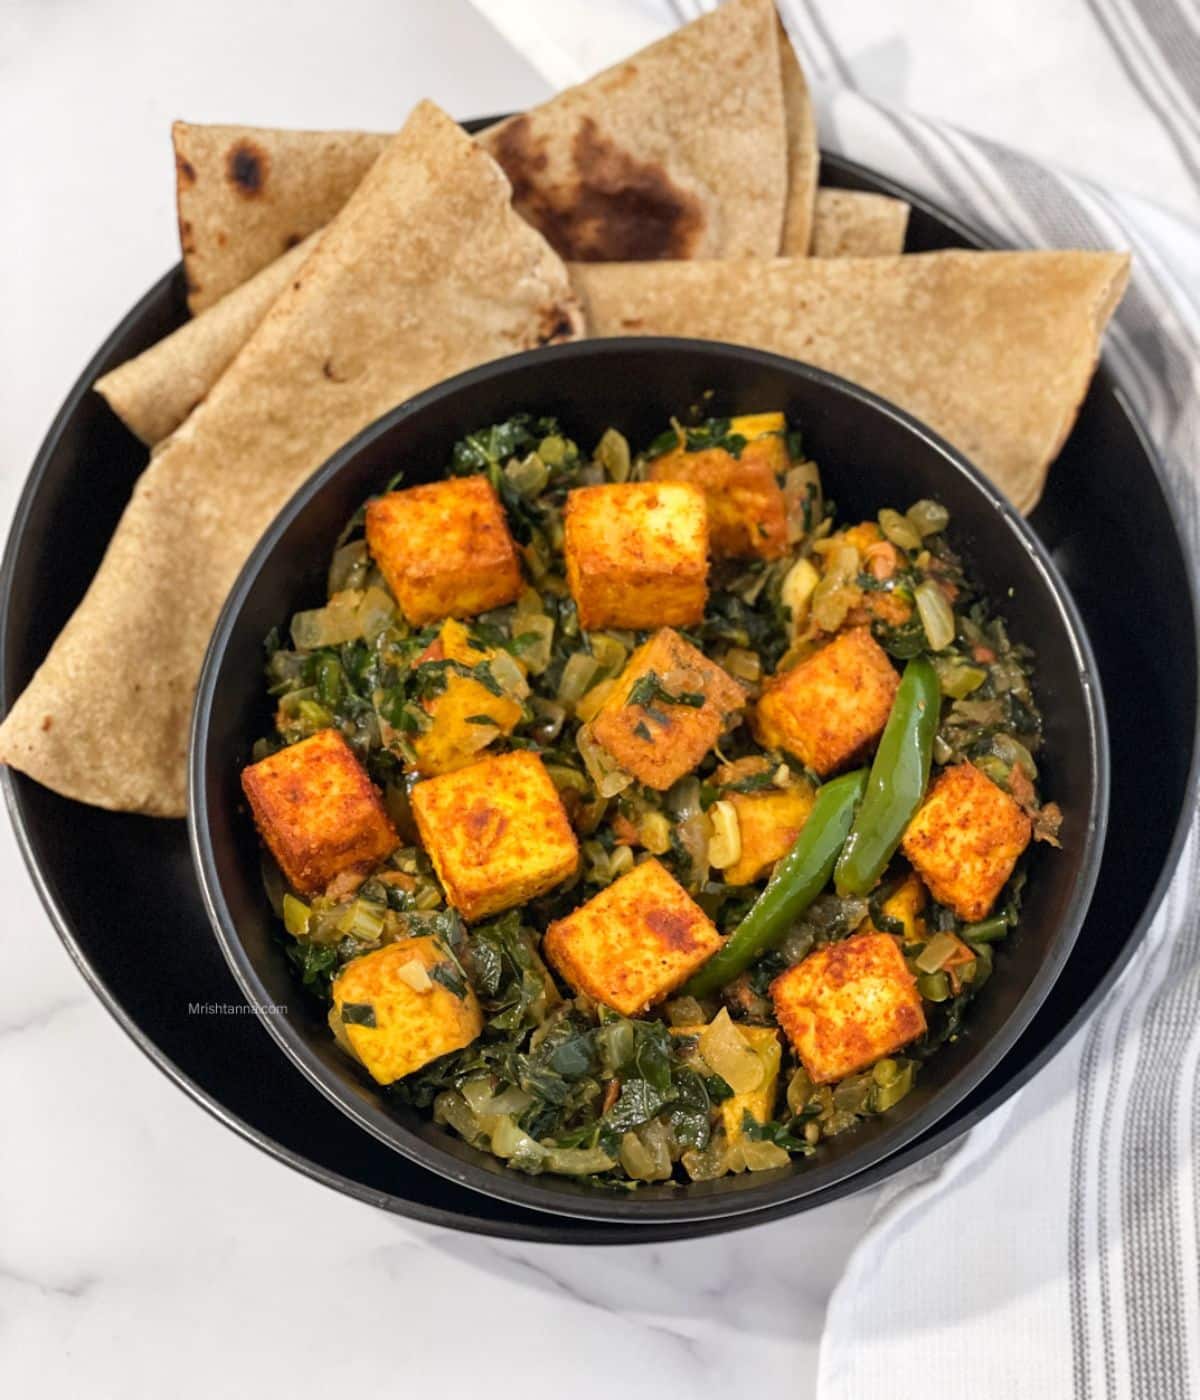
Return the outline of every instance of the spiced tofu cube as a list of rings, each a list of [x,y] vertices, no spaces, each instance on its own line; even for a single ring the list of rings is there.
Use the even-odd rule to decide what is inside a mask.
[[[704,493],[697,486],[676,482],[649,482],[587,486],[569,492],[565,513],[565,557],[568,583],[577,607],[580,625],[587,630],[606,628],[650,629],[662,625],[688,625],[701,621],[707,599],[708,527]]]
[[[492,757],[416,784],[410,798],[420,837],[432,861],[449,903],[469,921],[480,920],[543,894],[576,872],[579,849],[558,793],[539,756],[524,750]]]
[[[971,763],[961,763],[945,769],[935,781],[903,837],[900,848],[938,902],[950,907],[961,919],[973,923],[986,917],[1032,837],[1032,822],[1016,801]]]
[[[455,960],[435,936],[421,936],[395,942],[348,962],[334,980],[331,1023],[375,1080],[387,1085],[417,1070],[441,1056],[470,1045],[482,1031],[482,1014],[475,994]]]
[[[806,660],[769,680],[751,718],[754,736],[764,747],[785,749],[822,777],[835,772],[868,752],[887,722],[900,678],[890,660],[865,627],[844,632]]]
[[[366,537],[369,551],[382,572],[406,619],[417,627],[447,617],[468,617],[513,602],[523,588],[519,560],[501,503],[485,475],[454,478],[392,492],[369,501],[366,513]]]
[[[754,793],[729,793],[724,795],[737,812],[741,847],[739,859],[722,872],[728,884],[748,884],[760,878],[789,851],[807,820],[815,801],[815,793],[810,785],[798,780],[786,788]]]
[[[728,1140],[732,1145],[745,1136],[745,1114],[749,1113],[760,1125],[773,1120],[779,1084],[779,1075],[782,1055],[778,1032],[772,1027],[737,1023],[736,1028],[762,1065],[763,1077],[757,1088],[732,1095],[721,1103],[721,1119]]]
[[[466,766],[482,757],[482,751],[498,739],[511,733],[523,716],[522,703],[508,694],[495,694],[495,685],[448,667],[440,668],[441,690],[423,703],[430,720],[429,727],[410,738],[414,758],[410,766],[422,775],[433,776]],[[438,665],[444,662],[474,670],[494,657],[495,651],[474,640],[465,624],[449,618],[442,625],[437,639],[417,664]]]
[[[781,974],[771,984],[770,992],[777,1019],[814,1084],[833,1083],[895,1052],[924,1033],[926,1025],[920,994],[895,938],[885,933],[860,933],[822,947]]]
[[[376,789],[339,730],[325,729],[244,769],[241,783],[260,834],[292,888],[307,896],[321,893],[336,876],[347,871],[365,871],[391,853],[400,842]]]
[[[617,683],[592,722],[591,733],[619,765],[645,785],[663,791],[677,779],[695,768],[722,734],[738,722],[746,700],[744,689],[733,678],[670,628],[663,628],[633,653]]]
[[[716,557],[758,557],[766,559],[779,558],[787,549],[786,503],[779,478],[789,465],[783,414],[773,413],[735,417],[730,421],[729,435],[745,439],[738,455],[721,446],[688,451],[684,442],[651,462],[647,473],[652,481],[683,481],[702,489],[707,503],[711,553]]]
[[[656,859],[639,864],[571,914],[551,924],[544,937],[543,952],[549,962],[576,992],[581,992],[627,1016],[638,1015],[673,992],[719,948],[723,938],[704,912]]]

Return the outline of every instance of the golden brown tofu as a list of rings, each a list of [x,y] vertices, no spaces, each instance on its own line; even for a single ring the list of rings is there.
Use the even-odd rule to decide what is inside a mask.
[[[575,872],[579,857],[577,844],[559,795],[540,758],[529,751],[518,751],[481,760],[464,768],[419,783],[412,789],[411,802],[419,833],[451,905],[469,921],[476,921],[540,896]]]
[[[902,852],[922,878],[937,901],[951,908],[960,919],[973,923],[986,917],[1032,835],[1032,821],[1014,800],[971,763],[961,763],[945,769],[931,787],[921,808],[911,821],[901,843]]]
[[[652,789],[663,790],[697,766],[723,732],[735,725],[747,700],[740,684],[670,628],[663,628],[633,653],[616,684],[591,724],[591,733],[623,768]],[[678,703],[671,703],[670,696],[682,697]]]
[[[785,749],[822,777],[832,773],[865,754],[878,738],[886,724],[900,679],[888,656],[864,627],[843,633],[800,664],[770,679],[752,715],[752,727],[756,740],[765,747]]]
[[[417,627],[447,617],[468,617],[515,601],[522,588],[519,560],[499,498],[485,476],[475,475],[444,480],[389,493],[369,501],[366,513],[366,537],[369,551],[382,572],[406,619]]]
[[[789,851],[807,820],[815,801],[815,793],[807,783],[797,782],[785,789],[765,791],[761,793],[727,793],[726,798],[737,811],[741,843],[741,853],[738,860],[723,871],[725,881],[730,884],[748,884],[758,879]]]
[[[412,737],[411,742],[416,758],[413,768],[426,777],[453,771],[477,760],[484,749],[497,738],[511,733],[523,715],[520,703],[507,695],[497,695],[477,679],[449,672],[443,691],[426,702],[424,708],[433,720],[430,728]],[[468,629],[455,619],[446,619],[431,650],[432,658],[449,661],[472,667],[493,657],[495,651],[472,642]]]
[[[770,986],[776,1017],[814,1084],[833,1083],[902,1048],[924,1032],[926,1025],[920,994],[895,938],[884,933],[860,933],[821,948],[777,977]]]
[[[365,871],[392,852],[400,842],[377,791],[339,730],[325,729],[244,769],[241,781],[258,830],[290,885],[304,895],[321,893],[336,876],[348,871]]]
[[[441,1056],[470,1045],[482,1032],[482,1015],[475,993],[444,946],[432,935],[396,941],[347,963],[334,981],[332,1023],[337,1023],[356,1057],[380,1084],[389,1084],[417,1070]]]
[[[677,988],[721,946],[722,936],[701,909],[658,861],[650,858],[632,869],[571,914],[551,924],[543,940],[543,954],[574,991],[583,993],[627,1016],[638,1015]]]
[[[778,478],[790,464],[783,432],[786,426],[782,413],[736,417],[730,421],[730,432],[748,439],[737,457],[721,447],[688,452],[683,443],[652,462],[647,475],[653,481],[688,481],[704,491],[707,503],[711,553],[716,557],[759,557],[774,560],[787,550],[786,504]]]
[[[565,555],[568,583],[578,611],[580,625],[587,630],[611,627],[641,630],[666,625],[687,625],[701,621],[707,597],[708,528],[704,494],[698,487],[675,481],[586,486],[569,492],[565,513]]]

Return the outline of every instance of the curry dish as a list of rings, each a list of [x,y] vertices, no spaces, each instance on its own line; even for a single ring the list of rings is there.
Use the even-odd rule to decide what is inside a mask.
[[[640,453],[611,428],[588,456],[553,421],[521,415],[465,436],[440,480],[405,487],[402,473],[350,520],[330,565],[327,601],[268,638],[268,682],[277,704],[275,733],[258,742],[242,786],[269,855],[265,866],[287,953],[345,1053],[389,1092],[520,1171],[566,1173],[616,1188],[777,1168],[902,1100],[926,1059],[959,1033],[968,1003],[992,973],[994,949],[1017,925],[1029,841],[1057,842],[1059,809],[1038,796],[1036,760],[1042,725],[1030,686],[1030,658],[971,584],[949,542],[947,510],[930,499],[881,509],[874,520],[841,522],[797,431],[777,412],[672,423]]]

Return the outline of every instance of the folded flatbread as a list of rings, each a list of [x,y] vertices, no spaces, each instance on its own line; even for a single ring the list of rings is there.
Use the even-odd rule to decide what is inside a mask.
[[[103,375],[94,386],[135,435],[151,447],[172,433],[209,392],[313,250],[320,236],[318,231],[262,269],[216,303],[141,354]]]
[[[365,425],[415,392],[477,363],[577,333],[579,322],[565,267],[538,233],[512,211],[509,184],[492,159],[433,104],[421,103],[375,165],[203,404],[156,453],[134,492],[94,581],[33,679],[0,728],[0,758],[64,795],[108,808],[171,816],[184,814],[188,719],[200,665],[221,604],[254,543],[286,500],[326,458]]]
[[[1034,508],[1048,468],[1070,431],[1096,365],[1102,332],[1127,283],[1128,254],[1084,251],[992,252],[949,251],[878,259],[800,259],[573,266],[592,335],[677,335],[749,345],[807,361],[855,381],[906,409],[958,447],[1024,511]]]
[[[786,200],[797,230],[811,215],[816,143],[804,80],[785,38],[791,131],[785,125],[780,29],[771,0],[732,0],[581,85],[490,129],[478,138],[510,175],[518,208],[564,256],[587,260],[665,257],[773,256],[779,251]],[[389,139],[373,133],[289,131],[176,123],[174,130],[180,234],[192,313],[203,310],[334,216]],[[789,161],[806,183],[788,198]]]
[[[182,258],[188,285],[188,304],[194,314],[217,303],[224,295],[329,222],[344,205],[392,137],[377,133],[272,130],[223,125],[195,125],[176,121],[172,128],[176,173],[176,202]]]
[[[305,242],[279,258],[158,343],[99,379],[95,386],[130,429],[148,445],[154,445],[177,428],[217,381],[314,245],[317,235],[310,235]],[[817,192],[811,251],[816,256],[872,256],[901,253],[909,207],[903,201],[866,193],[822,189]]]
[[[905,201],[880,194],[827,188],[817,190],[810,256],[828,258],[889,256],[903,253],[910,208]]]
[[[809,253],[813,235],[820,157],[816,123],[806,79],[790,41],[780,24],[778,38],[785,117],[787,176],[787,190],[782,231],[777,253],[786,256],[804,256]]]

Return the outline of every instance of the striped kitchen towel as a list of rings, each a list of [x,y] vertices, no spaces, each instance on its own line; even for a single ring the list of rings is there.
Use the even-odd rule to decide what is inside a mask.
[[[1200,843],[1194,831],[1170,891],[1145,943],[1097,1016],[1030,1086],[971,1134],[888,1185],[831,1301],[821,1351],[819,1394],[826,1400],[958,1396],[1140,1397],[1176,1400],[1200,1393],[1200,920],[1196,899]],[[1010,246],[1131,247],[1134,276],[1107,342],[1109,360],[1164,457],[1195,557],[1200,520],[1194,477],[1200,457],[1200,185],[1200,15],[1193,0],[1030,0],[933,6],[926,0],[780,0],[781,13],[817,96],[822,145],[906,181]],[[477,7],[556,87],[573,83],[713,6],[711,0],[474,0]]]

